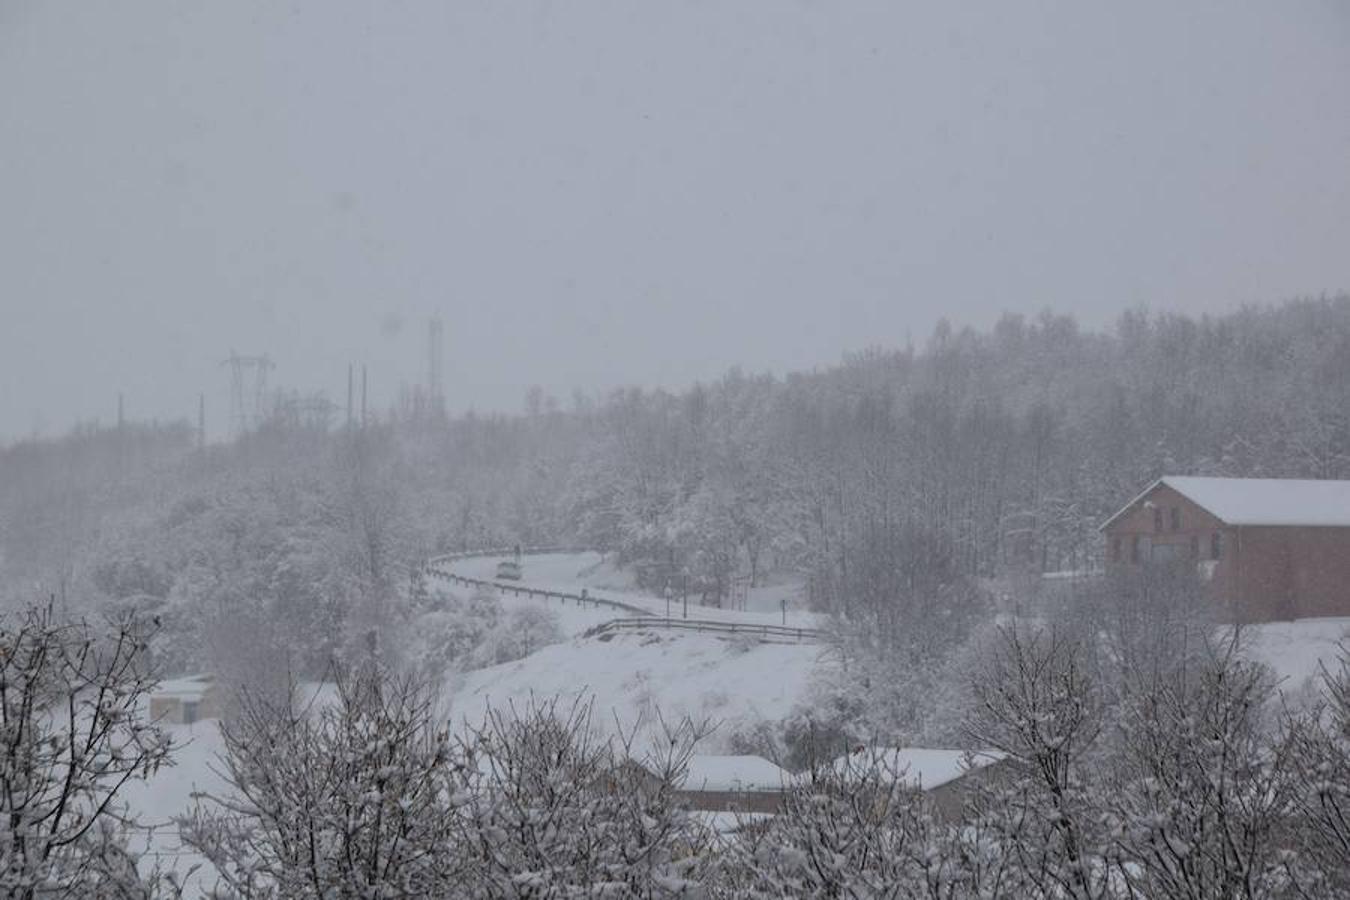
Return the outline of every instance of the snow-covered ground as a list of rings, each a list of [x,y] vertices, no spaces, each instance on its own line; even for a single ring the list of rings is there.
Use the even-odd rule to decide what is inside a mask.
[[[566,593],[579,593],[584,587],[591,596],[618,601],[644,609],[654,616],[684,617],[684,608],[678,596],[668,602],[636,587],[630,574],[611,566],[599,552],[531,555],[522,558],[522,586]],[[788,581],[752,589],[747,597],[745,610],[703,606],[689,599],[687,618],[753,624],[784,624],[782,602],[787,601],[786,624],[791,627],[812,628],[821,624],[818,614],[800,609],[800,585]],[[497,564],[508,557],[480,557],[453,562],[450,567],[454,572],[465,577],[490,580],[495,578]],[[606,621],[622,615],[620,611],[601,607],[599,619]],[[564,606],[555,601],[551,605],[556,609]]]
[[[1350,617],[1333,618],[1329,617],[1245,626],[1243,638],[1247,643],[1247,652],[1255,659],[1269,666],[1281,680],[1280,688],[1288,694],[1296,694],[1310,687],[1318,676],[1320,663],[1332,667],[1337,660],[1340,642],[1350,649]]]
[[[699,749],[710,754],[724,750],[726,738],[738,728],[785,717],[804,693],[822,651],[819,646],[762,644],[706,635],[653,631],[574,639],[544,649],[518,661],[463,674],[451,693],[451,712],[460,724],[480,722],[485,710],[560,696],[565,702],[594,697],[595,724],[603,729],[630,728],[635,724],[656,727],[657,711],[671,723],[685,716],[721,723],[714,734]]]
[[[195,897],[214,882],[213,871],[197,853],[182,846],[172,819],[189,811],[192,805],[192,795],[195,791],[220,793],[225,783],[218,773],[221,767],[218,758],[224,746],[215,719],[206,719],[191,725],[166,725],[174,741],[173,765],[162,769],[148,782],[131,781],[123,790],[123,797],[142,825],[152,828],[138,847],[147,847],[151,858],[148,862],[155,862],[184,876],[195,866],[201,866],[188,881],[184,896]]]

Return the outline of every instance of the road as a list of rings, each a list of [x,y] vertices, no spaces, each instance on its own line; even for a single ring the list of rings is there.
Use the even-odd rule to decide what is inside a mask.
[[[616,601],[645,610],[652,616],[665,617],[668,613],[667,601],[635,587],[630,576],[606,563],[598,552],[569,552],[526,556],[522,559],[523,577],[520,583],[523,587],[566,593],[578,593],[585,588],[591,597]],[[779,603],[787,596],[791,608],[798,587],[789,584],[757,589],[751,592],[747,610],[726,609],[698,604],[691,599],[687,611],[687,619],[754,625],[783,625],[785,620]],[[455,561],[450,567],[456,574],[470,578],[494,580],[498,563],[510,557],[488,556]],[[810,612],[788,608],[785,625],[794,628],[818,628],[823,624],[819,615]],[[669,616],[673,618],[685,618],[685,608],[676,597],[669,603]]]

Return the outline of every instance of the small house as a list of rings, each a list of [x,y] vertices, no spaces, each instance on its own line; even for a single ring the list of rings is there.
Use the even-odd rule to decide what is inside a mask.
[[[1309,617],[1350,615],[1350,481],[1197,477],[1164,477],[1151,484],[1099,527],[1105,538],[1108,569],[1183,563],[1193,565],[1214,596],[1237,621],[1266,621]]]
[[[203,718],[218,718],[220,713],[219,688],[212,675],[200,674],[162,682],[150,697],[150,715],[152,720],[167,724],[191,724]]]

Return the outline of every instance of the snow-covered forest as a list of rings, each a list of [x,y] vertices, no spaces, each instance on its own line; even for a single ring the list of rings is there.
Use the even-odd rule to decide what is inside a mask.
[[[633,388],[563,400],[533,389],[519,414],[449,416],[432,403],[405,403],[351,423],[275,393],[268,418],[239,439],[202,446],[188,423],[82,427],[59,439],[23,441],[0,450],[0,575],[7,620],[0,638],[4,714],[4,886],[14,896],[159,896],[213,889],[219,897],[440,896],[1330,897],[1350,895],[1350,657],[1330,647],[1305,679],[1265,666],[1250,633],[1216,624],[1191,579],[1169,572],[1103,579],[1100,523],[1154,477],[1168,473],[1350,478],[1350,296],[1202,317],[1129,313],[1109,332],[1084,331],[1068,315],[1006,316],[988,333],[942,325],[921,346],[870,351],[829,368],[777,377],[736,372],[678,393]],[[595,550],[634,595],[730,610],[761,585],[826,632],[821,650],[777,657],[807,685],[779,713],[712,722],[752,680],[729,675],[711,706],[661,709],[661,685],[645,687],[645,722],[597,705],[578,660],[597,653],[674,654],[665,689],[702,665],[674,638],[600,644],[575,635],[557,610],[439,581],[424,564],[440,554],[512,546]],[[177,852],[139,855],[139,832],[115,795],[173,765],[182,737],[144,717],[157,680],[208,672],[226,689],[216,767],[225,780],[172,813]],[[691,755],[710,741],[727,752],[763,755],[794,773],[780,813],[727,837],[692,815],[674,790]],[[1009,761],[953,814],[881,767],[846,776],[820,765],[856,744],[965,747]],[[478,671],[525,673],[529,701],[498,708],[454,708],[455,686]],[[511,670],[510,664],[555,650],[549,666]],[[732,658],[755,645],[704,639]]]
[[[137,611],[163,620],[156,650],[170,673],[220,664],[249,648],[285,647],[291,669],[312,677],[369,627],[396,631],[417,614],[420,587],[409,579],[420,561],[443,552],[487,547],[561,545],[606,551],[654,591],[673,583],[714,605],[728,602],[734,579],[787,571],[803,579],[804,605],[849,616],[881,615],[900,584],[946,585],[1032,573],[1100,568],[1103,549],[1097,526],[1152,478],[1169,473],[1350,478],[1350,297],[1301,301],[1207,318],[1129,313],[1105,334],[1081,330],[1069,315],[1006,316],[988,333],[942,325],[919,347],[870,351],[832,367],[774,378],[737,372],[679,393],[626,389],[601,397],[558,398],[531,390],[520,415],[445,416],[410,403],[372,415],[367,427],[350,429],[338,414],[301,417],[282,391],[270,419],[239,440],[199,447],[189,423],[83,427],[60,439],[18,442],[0,451],[0,584],[9,603],[53,596],[73,609]]]

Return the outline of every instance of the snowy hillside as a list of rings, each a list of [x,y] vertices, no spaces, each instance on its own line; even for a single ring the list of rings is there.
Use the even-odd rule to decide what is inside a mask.
[[[722,723],[701,751],[713,753],[724,751],[726,738],[740,728],[783,718],[803,696],[822,651],[819,646],[762,644],[712,636],[649,632],[576,639],[538,651],[523,660],[465,674],[452,689],[451,711],[458,722],[477,722],[486,708],[528,703],[531,697],[595,698],[596,725],[603,727],[655,725],[657,710],[669,720],[685,716]]]
[[[503,593],[498,597],[505,609],[540,605],[555,614],[568,641],[545,648],[521,660],[466,673],[455,678],[449,692],[452,715],[462,724],[479,720],[486,708],[526,703],[532,698],[594,698],[597,725],[606,728],[656,727],[658,712],[668,720],[686,716],[721,723],[703,751],[720,751],[731,734],[758,723],[779,721],[801,700],[822,652],[818,645],[761,644],[747,637],[676,632],[663,629],[585,636],[595,626],[622,616],[620,611]],[[649,610],[655,616],[667,615],[666,601],[636,589],[629,574],[612,566],[599,553],[562,553],[524,556],[522,586],[574,594],[585,588],[591,596],[608,598]],[[759,609],[735,610],[689,604],[689,619],[756,625],[782,624],[782,599],[793,605],[797,587],[790,584],[755,592],[746,606],[759,605]],[[486,557],[455,562],[452,570],[467,578],[493,579],[499,558]],[[819,624],[815,614],[790,609],[786,619],[791,626],[809,627]],[[682,619],[684,609],[677,600],[669,607],[672,618]]]

